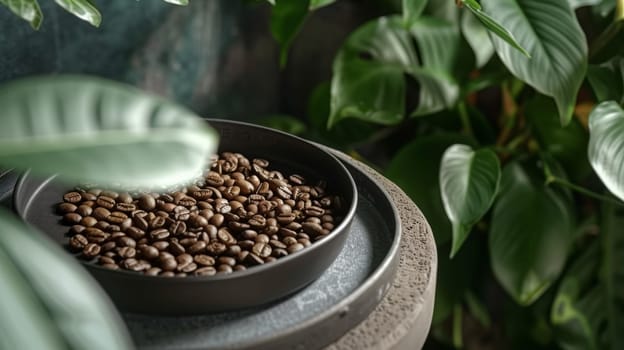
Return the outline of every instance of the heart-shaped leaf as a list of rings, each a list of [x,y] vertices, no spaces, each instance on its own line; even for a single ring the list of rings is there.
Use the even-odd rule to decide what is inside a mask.
[[[500,163],[495,153],[488,149],[474,151],[470,146],[458,144],[448,148],[443,155],[440,168],[440,181],[441,195],[446,213],[453,226],[453,242],[450,257],[455,256],[470,232],[472,227],[490,208],[494,200],[500,181]]]
[[[553,97],[557,105],[561,124],[566,125],[572,117],[578,90],[584,78],[587,67],[587,46],[585,36],[568,2],[561,0],[483,0],[481,4],[486,12],[499,23],[503,23],[514,35],[520,45],[530,53],[531,60],[501,39],[493,35],[492,40],[498,55],[510,71],[517,77],[530,85],[543,94]]]
[[[100,13],[96,7],[88,0],[55,0],[56,3],[75,16],[87,22],[98,28],[101,23],[102,17]]]
[[[471,143],[467,137],[457,134],[437,134],[424,137],[419,137],[403,147],[395,156],[390,163],[385,173],[387,177],[401,187],[423,212],[432,228],[438,245],[446,243],[451,236],[451,226],[445,213],[441,195],[439,178],[440,164],[443,153],[450,146],[456,143]]]
[[[622,152],[624,145],[624,112],[620,106],[614,101],[607,101],[601,103],[594,108],[590,114],[589,119],[589,123],[590,137],[588,151],[588,157],[591,165],[606,187],[614,194],[624,201],[624,152]]]
[[[140,188],[166,186],[190,180],[201,173],[207,164],[209,156],[216,150],[217,135],[206,123],[191,112],[179,106],[122,84],[100,79],[76,76],[31,78],[13,82],[0,87],[0,117],[2,124],[0,131],[0,162],[1,166],[32,170],[37,173],[48,174],[59,173],[68,181],[86,181],[103,185],[135,186]]]
[[[33,233],[29,228],[4,210],[0,209],[0,222],[2,226],[0,237],[0,296],[0,304],[4,314],[0,319],[0,346],[5,349],[132,349],[131,343],[122,322],[104,293],[86,271],[80,267],[73,257],[69,255],[42,235]]]
[[[37,0],[0,0],[0,4],[1,4],[7,7],[15,14],[21,18],[29,22],[32,28],[37,30],[40,26],[43,19],[43,15]]]
[[[543,185],[543,181],[534,181],[518,162],[511,162],[503,170],[499,197],[495,205],[492,217],[489,238],[489,247],[492,267],[496,278],[507,292],[521,305],[529,305],[539,298],[559,276],[565,264],[573,235],[573,215],[569,203],[557,192]]]
[[[463,11],[461,19],[461,29],[464,37],[473,50],[475,55],[477,68],[481,68],[488,62],[495,52],[487,30],[480,22],[475,15],[468,11]]]
[[[414,21],[421,15],[427,4],[428,0],[402,0],[402,9],[404,24],[409,28]]]

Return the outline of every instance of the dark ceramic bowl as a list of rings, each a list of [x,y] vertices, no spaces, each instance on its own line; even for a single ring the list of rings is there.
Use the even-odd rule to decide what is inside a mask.
[[[319,277],[334,260],[342,249],[355,213],[357,201],[357,190],[353,179],[345,167],[333,156],[311,143],[288,134],[270,129],[243,123],[221,120],[207,120],[220,134],[220,151],[239,152],[249,157],[261,157],[271,161],[271,168],[287,173],[297,173],[313,180],[323,179],[327,181],[328,192],[340,195],[346,204],[343,219],[327,237],[298,252],[270,263],[225,275],[177,278],[155,277],[124,271],[112,271],[91,263],[82,263],[99,282],[120,310],[130,312],[170,315],[197,314],[237,309],[260,305],[282,298],[300,289]],[[19,180],[14,192],[14,207],[20,216],[60,244],[66,245],[68,227],[61,224],[54,209],[64,193],[71,189],[54,181],[54,177],[41,180],[27,173]]]

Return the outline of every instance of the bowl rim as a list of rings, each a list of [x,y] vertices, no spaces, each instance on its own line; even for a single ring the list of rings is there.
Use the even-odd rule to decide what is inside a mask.
[[[110,274],[154,282],[171,281],[191,284],[198,283],[216,282],[243,279],[251,275],[256,275],[289,263],[322,248],[331,241],[337,238],[339,234],[344,235],[349,233],[348,227],[351,223],[356,213],[359,194],[353,177],[344,164],[333,154],[325,149],[321,145],[289,133],[273,128],[245,122],[214,118],[202,118],[210,125],[212,121],[222,123],[231,124],[254,129],[260,129],[266,132],[276,133],[288,138],[292,138],[328,156],[338,167],[349,182],[353,199],[350,203],[343,219],[326,237],[297,252],[268,263],[254,266],[242,271],[237,271],[227,274],[217,274],[209,276],[196,276],[190,275],[182,278],[158,276],[151,276],[121,269],[114,270],[108,269],[94,263],[77,259],[80,264],[90,269],[95,269],[101,273]],[[27,170],[20,175],[15,185],[12,200],[13,208],[21,219],[25,220],[24,212],[19,204],[21,191],[24,187],[24,183],[31,176],[31,171]],[[40,186],[44,186],[59,175],[55,174],[42,179]],[[30,198],[23,207],[28,208],[30,204]]]

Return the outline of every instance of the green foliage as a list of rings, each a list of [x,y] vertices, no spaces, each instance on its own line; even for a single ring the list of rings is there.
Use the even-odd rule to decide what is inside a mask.
[[[29,22],[32,28],[38,30],[43,20],[43,15],[37,0],[0,0],[0,4],[5,6],[19,17]],[[54,0],[57,4],[78,18],[96,27],[100,26],[102,19],[101,15],[97,8],[91,0]],[[168,3],[179,5],[187,5],[189,0],[162,0]]]
[[[280,66],[285,66],[287,60],[288,52],[293,40],[303,24],[304,21],[307,16],[310,5],[310,0],[300,0],[296,1],[288,0],[276,0],[272,9],[270,27],[272,34],[280,46]]]
[[[358,154],[357,150],[369,151],[381,167],[385,162],[386,176],[398,184],[422,210],[433,230],[439,253],[439,260],[433,336],[445,344],[470,347],[461,325],[469,316],[477,320],[493,340],[497,329],[505,330],[503,344],[490,344],[489,348],[544,349],[623,349],[620,329],[624,329],[622,301],[624,254],[623,240],[616,228],[622,225],[621,213],[598,208],[624,205],[624,109],[624,68],[620,43],[624,26],[624,2],[611,0],[469,0],[452,1],[399,0],[387,2],[384,11],[352,31],[334,58],[330,93],[326,84],[313,91],[308,108],[309,136]],[[501,300],[505,306],[502,329],[489,316],[500,309]],[[609,190],[619,199],[600,193]],[[385,12],[392,7],[402,15]]]

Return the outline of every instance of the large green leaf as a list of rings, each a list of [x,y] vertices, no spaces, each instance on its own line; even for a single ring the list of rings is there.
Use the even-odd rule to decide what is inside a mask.
[[[400,150],[391,161],[385,173],[387,177],[401,187],[423,212],[435,235],[436,241],[439,245],[446,243],[451,238],[451,225],[444,211],[440,189],[439,177],[440,163],[443,153],[448,147],[456,143],[471,143],[467,137],[457,134],[437,134],[416,138]]]
[[[590,114],[589,119],[590,140],[589,141],[588,156],[590,163],[597,174],[608,189],[619,198],[624,200],[624,151],[624,112],[620,106],[614,101],[607,101],[601,103],[594,108]]]
[[[25,169],[32,168],[34,172],[45,174],[60,173],[68,181],[86,181],[103,185],[118,185],[144,187],[165,186],[190,180],[202,172],[216,146],[217,136],[207,124],[191,112],[179,106],[122,84],[101,79],[75,76],[29,78],[9,83],[0,88],[0,117],[2,124],[0,131],[0,162],[1,166]]]
[[[87,22],[96,27],[99,27],[102,17],[100,13],[96,7],[88,0],[55,0],[56,3],[75,16]]]
[[[29,22],[33,29],[39,29],[43,18],[42,12],[38,3],[37,0],[0,0],[0,4],[1,4],[7,7],[15,14],[21,18]]]
[[[607,62],[599,65],[589,65],[587,73],[587,77],[598,101],[614,100],[619,102],[620,104],[624,104],[624,58],[618,56]]]
[[[410,31],[416,41],[422,62],[421,66],[413,71],[413,75],[420,84],[419,105],[411,114],[417,116],[429,114],[451,107],[455,104],[459,94],[459,87],[451,74],[458,55],[460,36],[456,25],[440,19],[429,17],[421,17],[413,22]]]
[[[471,47],[475,55],[477,68],[483,67],[490,59],[494,53],[494,48],[487,31],[483,25],[478,20],[475,15],[468,11],[462,11],[461,24],[461,29],[464,37]]]
[[[490,208],[494,200],[500,181],[500,163],[495,153],[487,148],[475,151],[468,145],[457,144],[448,148],[443,155],[440,168],[440,181],[441,195],[446,213],[452,223],[453,231],[453,244],[450,254],[451,258],[456,254],[468,236],[473,226]]]
[[[307,16],[310,4],[310,0],[276,0],[272,9],[270,24],[271,33],[280,46],[280,65],[284,66],[286,63],[289,49],[293,41],[303,24]]]
[[[279,130],[296,135],[300,135],[306,131],[306,125],[300,120],[295,117],[288,115],[271,115],[258,120],[258,124],[262,125]]]
[[[521,305],[529,305],[542,295],[560,274],[566,260],[573,233],[573,216],[569,203],[556,192],[531,177],[517,161],[507,165],[503,171],[499,198],[493,212],[489,237],[489,245],[492,267],[496,278],[507,292]]]
[[[399,17],[383,17],[367,23],[351,34],[341,49],[334,61],[331,91],[331,114],[327,125],[332,126],[342,119],[349,118],[357,118],[376,123],[388,125],[395,124],[402,120],[405,107],[405,85],[404,72],[410,71],[416,66],[418,61],[408,34],[403,28]]]
[[[490,32],[494,34],[520,52],[525,56],[530,57],[530,55],[523,46],[519,44],[512,33],[506,28],[489,15],[483,11],[479,3],[474,0],[461,0],[466,6],[475,16]]]
[[[529,59],[498,37],[491,37],[499,57],[513,74],[542,93],[554,98],[558,108],[561,124],[566,125],[572,117],[578,90],[584,78],[587,67],[587,46],[585,36],[568,2],[561,0],[483,0],[482,4],[485,11],[497,21],[504,24],[515,36],[519,44],[529,52],[532,58]]]
[[[589,136],[587,132],[575,118],[567,126],[562,127],[559,122],[556,105],[551,99],[539,94],[538,96],[530,100],[525,105],[525,115],[530,124],[532,133],[538,141],[542,150],[547,152],[560,161],[567,171],[571,178],[580,181],[591,171],[587,158],[578,156],[586,153],[587,149]]]
[[[402,10],[404,23],[408,27],[421,15],[427,4],[428,0],[402,0]]]
[[[103,292],[98,288],[97,283],[78,264],[73,258],[41,235],[34,233],[26,226],[4,210],[0,210],[0,223],[2,230],[0,237],[0,303],[3,312],[0,318],[0,348],[8,349],[131,349],[131,343],[121,320]]]

